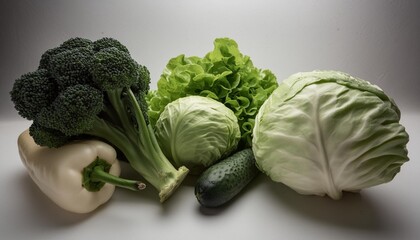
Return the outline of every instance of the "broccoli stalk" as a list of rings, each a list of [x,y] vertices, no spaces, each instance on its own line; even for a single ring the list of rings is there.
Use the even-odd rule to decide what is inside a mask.
[[[177,170],[167,159],[161,150],[156,139],[153,128],[146,123],[141,109],[133,92],[129,88],[125,90],[127,95],[121,94],[121,96],[129,98],[124,100],[116,97],[110,98],[111,102],[123,123],[121,125],[123,130],[116,128],[111,124],[103,119],[98,117],[96,118],[92,128],[84,133],[110,141],[113,145],[120,149],[127,159],[132,167],[138,172],[151,184],[159,191],[159,197],[161,202],[165,201],[172,193],[182,181],[189,171],[186,167],[181,167]],[[129,100],[135,118],[136,124],[131,124],[131,113],[126,111],[126,105],[122,103]]]
[[[188,173],[188,169],[184,167],[177,169],[170,163],[161,150],[156,140],[153,129],[148,122],[146,96],[149,89],[150,76],[146,67],[140,65],[132,59],[126,47],[116,40],[111,38],[103,38],[94,42],[81,38],[73,38],[62,43],[59,47],[48,50],[42,55],[39,68],[34,72],[26,74],[16,80],[11,93],[11,97],[16,109],[22,117],[33,121],[29,130],[36,143],[42,146],[55,147],[61,146],[72,140],[90,137],[96,137],[108,142],[120,150],[133,168],[158,190],[161,203],[165,201],[180,184]]]

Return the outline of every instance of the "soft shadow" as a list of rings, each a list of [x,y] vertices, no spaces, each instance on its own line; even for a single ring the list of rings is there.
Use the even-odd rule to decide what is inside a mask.
[[[32,225],[36,225],[38,224],[44,226],[46,225],[56,227],[63,227],[78,224],[90,218],[94,213],[80,214],[72,213],[67,211],[63,209],[58,206],[44,194],[32,180],[29,175],[25,171],[21,174],[16,175],[16,183],[21,190],[23,195],[25,199],[25,206],[22,206],[22,210],[26,212],[26,216],[36,216],[36,220],[31,222]],[[100,207],[93,212],[102,211],[100,210],[104,207]],[[29,221],[32,219],[25,219]]]
[[[182,208],[185,202],[191,201],[192,197],[194,197],[194,188],[196,181],[198,177],[190,174],[187,175],[181,184],[165,202],[161,203],[159,197],[158,191],[136,172],[129,164],[125,162],[121,162],[121,176],[125,178],[142,181],[146,183],[146,189],[138,192],[129,191],[124,189],[117,189],[118,194],[113,197],[116,201],[122,202],[125,204],[136,205],[146,207],[161,208],[161,215],[169,215],[175,209]]]
[[[344,193],[342,199],[338,200],[334,200],[328,197],[311,196],[301,195],[297,193],[283,184],[267,181],[268,190],[273,196],[277,200],[291,210],[307,219],[312,219],[315,221],[340,227],[371,231],[391,231],[388,227],[381,216],[381,209],[379,209],[368,195],[361,193]]]
[[[194,175],[188,174],[185,178],[182,183],[182,185],[192,187],[194,187],[199,177],[198,175]]]

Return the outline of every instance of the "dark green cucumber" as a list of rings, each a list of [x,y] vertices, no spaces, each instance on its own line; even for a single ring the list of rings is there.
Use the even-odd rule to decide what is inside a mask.
[[[195,194],[198,201],[203,207],[217,207],[222,205],[229,201],[234,197],[256,176],[259,171],[255,164],[255,159],[251,148],[239,151],[232,155],[210,167],[203,172],[198,179],[195,186]]]

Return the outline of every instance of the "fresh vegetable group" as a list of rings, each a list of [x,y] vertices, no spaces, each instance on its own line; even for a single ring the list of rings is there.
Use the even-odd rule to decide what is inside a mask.
[[[146,67],[137,63],[123,44],[113,38],[104,38],[94,41],[82,38],[72,38],[42,54],[38,69],[23,75],[16,80],[10,94],[16,109],[22,117],[33,121],[31,127],[19,136],[18,145],[21,158],[31,177],[41,190],[59,206],[69,211],[83,213],[92,211],[109,199],[114,191],[114,185],[134,190],[144,189],[145,183],[120,178],[117,156],[126,160],[134,170],[158,191],[161,202],[165,201],[182,183],[187,174],[199,175],[194,191],[198,202],[205,207],[218,207],[230,201],[252,181],[259,172],[263,172],[274,181],[283,183],[302,194],[327,195],[334,199],[340,199],[343,191],[357,191],[392,180],[404,162],[408,161],[406,145],[409,138],[400,121],[400,112],[395,102],[378,87],[368,82],[337,71],[318,71],[295,74],[278,84],[272,71],[257,69],[248,56],[242,54],[233,40],[226,38],[215,39],[214,50],[201,57],[187,57],[183,55],[170,59],[159,80],[157,90],[149,90],[150,76]]]

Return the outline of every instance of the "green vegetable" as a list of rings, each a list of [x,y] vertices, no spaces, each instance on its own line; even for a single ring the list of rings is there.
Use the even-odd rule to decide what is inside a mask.
[[[253,148],[256,159],[257,166],[273,180],[277,182],[281,182],[302,194],[327,195],[334,199],[342,198],[342,191],[356,191],[391,181],[400,170],[401,165],[408,160],[406,145],[410,137],[400,123],[400,112],[395,102],[378,87],[364,80],[352,77],[344,73],[333,71],[315,71],[295,74],[284,80],[263,105],[258,113],[253,134]]]
[[[249,147],[251,143],[251,134],[254,124],[254,119],[260,107],[270,94],[278,85],[276,78],[270,70],[261,70],[255,67],[249,57],[242,54],[239,50],[236,42],[227,38],[219,38],[214,41],[214,50],[206,54],[203,58],[197,57],[187,57],[183,55],[170,59],[157,84],[158,87],[156,91],[151,91],[148,96],[150,122],[154,125],[167,104],[179,98],[191,95],[197,95],[212,98],[224,104],[233,111],[238,119],[241,132],[240,148]]]
[[[241,192],[255,177],[259,172],[255,164],[255,159],[251,149],[247,148],[240,151],[217,163],[204,171],[197,181],[195,188],[195,194],[198,201],[203,207],[218,207],[228,202]]]
[[[29,130],[36,143],[42,146],[53,147],[59,147],[74,139],[90,137],[97,137],[105,140],[113,145],[123,153],[133,168],[137,171],[152,185],[158,190],[161,202],[167,199],[185,177],[188,171],[185,167],[180,167],[177,171],[164,155],[157,143],[152,127],[148,125],[147,106],[145,97],[149,89],[150,78],[147,68],[138,64],[130,55],[126,47],[116,40],[111,38],[103,38],[93,42],[87,39],[79,38],[71,38],[57,47],[46,51],[41,57],[39,68],[33,72],[25,74],[15,81],[11,94],[11,98],[17,110],[21,116],[34,121]]]
[[[177,99],[167,105],[157,121],[155,133],[160,146],[165,154],[175,167],[180,166],[186,166],[192,174],[199,174],[204,170],[216,162],[225,157],[235,150],[240,139],[240,132],[238,123],[236,117],[231,110],[221,103],[209,98],[198,96],[190,96]]]

